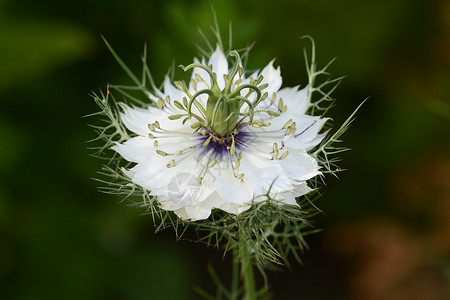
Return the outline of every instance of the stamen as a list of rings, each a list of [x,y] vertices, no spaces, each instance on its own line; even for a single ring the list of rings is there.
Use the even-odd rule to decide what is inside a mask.
[[[282,98],[280,98],[278,104],[278,109],[281,113],[283,110],[284,106]]]
[[[216,164],[217,160],[212,160],[214,161],[209,162],[208,167],[209,168],[211,168]]]
[[[200,122],[196,122],[194,123],[193,123],[189,126],[193,129],[197,129],[202,126],[202,123]]]
[[[164,108],[165,106],[164,100],[161,98],[160,97],[157,101],[157,107],[160,109]]]
[[[238,169],[240,166],[240,160],[239,159],[235,162],[234,167],[236,169]]]
[[[209,89],[209,84],[197,73],[194,74],[194,75],[197,81],[200,82],[204,83]]]
[[[182,110],[186,110],[184,106],[183,108],[183,106],[179,101],[175,101],[174,104],[178,109]]]
[[[233,156],[235,155],[235,144],[234,135],[231,135],[232,142],[231,144],[230,151],[230,155]]]
[[[273,150],[274,152],[278,150],[278,144],[275,142],[273,145]]]
[[[289,152],[290,151],[287,151],[283,153],[279,159],[282,160],[286,158],[288,156]]]
[[[171,168],[175,166],[175,161],[173,158],[170,163],[166,165],[168,167],[166,168]]]
[[[202,144],[202,147],[206,147],[210,142],[213,136],[214,135],[210,135],[206,141]]]
[[[266,84],[262,84],[262,85],[258,87],[261,91],[267,88],[269,85],[268,83],[264,83]]]
[[[283,129],[285,129],[289,127],[292,122],[292,119],[291,119],[287,121],[282,128]]]
[[[193,79],[191,79],[190,82],[191,86],[195,89],[197,89],[197,81]]]
[[[156,153],[160,155],[161,156],[166,156],[169,155],[165,152],[161,150],[156,150]]]
[[[272,156],[272,160],[274,160],[278,157],[279,153],[279,150],[274,150],[274,152]]]
[[[276,100],[276,96],[277,96],[275,92],[272,94],[271,101],[272,105]]]
[[[186,114],[175,114],[177,115],[172,115],[168,116],[168,119],[173,120],[177,120],[183,117],[184,116],[186,116]]]

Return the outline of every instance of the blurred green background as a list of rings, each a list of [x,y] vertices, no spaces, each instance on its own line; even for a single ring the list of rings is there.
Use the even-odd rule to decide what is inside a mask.
[[[230,19],[233,23],[234,43],[238,48],[257,40],[250,56],[249,68],[262,67],[274,57],[281,67],[285,86],[307,83],[302,50],[309,43],[296,37],[307,34],[315,38],[319,65],[338,57],[330,70],[335,76],[348,75],[334,95],[339,105],[330,113],[337,124],[341,123],[363,99],[370,97],[345,137],[345,144],[353,149],[343,156],[341,179],[328,178],[324,196],[316,203],[325,212],[316,219],[316,226],[325,230],[307,239],[311,247],[303,256],[303,265],[268,273],[275,299],[449,299],[450,270],[450,1],[402,0],[357,1],[353,0],[204,1],[96,0],[62,1],[0,0],[0,299],[198,299],[191,287],[196,286],[214,290],[205,265],[211,262],[226,281],[229,274],[229,259],[222,260],[221,251],[188,241],[176,241],[171,229],[155,234],[151,219],[138,209],[126,207],[118,198],[98,193],[96,182],[91,179],[101,167],[101,161],[89,156],[86,141],[95,137],[83,116],[98,110],[88,93],[110,84],[129,82],[102,42],[100,35],[104,35],[129,66],[138,73],[144,41],[148,44],[149,64],[155,78],[159,83],[172,62],[187,64],[198,54],[195,44],[203,42],[196,28],[206,31],[212,23],[211,2],[217,12],[224,35]]]

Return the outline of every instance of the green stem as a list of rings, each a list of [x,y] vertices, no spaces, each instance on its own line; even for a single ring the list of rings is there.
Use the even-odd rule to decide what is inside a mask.
[[[240,262],[239,255],[239,251],[236,247],[234,248],[233,249],[233,261],[232,278],[231,295],[230,300],[238,300],[239,294],[239,266]]]
[[[247,244],[245,243],[241,248],[241,258],[240,256],[241,272],[243,277],[244,289],[244,300],[256,300],[256,293],[254,273],[251,253],[250,252]]]

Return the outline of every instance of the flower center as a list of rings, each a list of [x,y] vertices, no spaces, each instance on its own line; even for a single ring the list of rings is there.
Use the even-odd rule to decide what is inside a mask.
[[[243,68],[240,66],[241,62],[240,57],[237,51],[233,50],[229,54],[236,58],[234,65],[230,73],[224,76],[225,82],[225,86],[222,90],[217,83],[217,74],[212,72],[212,66],[208,66],[198,63],[194,63],[185,67],[181,66],[184,71],[194,68],[199,68],[204,70],[209,76],[210,81],[209,85],[199,74],[194,74],[195,78],[194,83],[203,82],[208,88],[197,91],[194,95],[190,94],[184,81],[174,83],[178,88],[185,92],[189,99],[186,99],[186,109],[188,118],[194,117],[199,121],[194,129],[198,130],[204,128],[213,136],[218,139],[230,140],[242,127],[249,125],[253,125],[254,127],[269,126],[270,124],[266,122],[253,122],[254,115],[256,106],[268,97],[268,93],[261,93],[269,84],[263,84],[259,85],[263,79],[263,75],[256,79],[251,78],[249,83],[242,84]],[[206,107],[203,107],[197,97],[203,94],[207,94],[208,96]],[[191,111],[193,106],[203,113],[203,117],[195,114]],[[245,110],[242,108],[245,104],[248,108]]]

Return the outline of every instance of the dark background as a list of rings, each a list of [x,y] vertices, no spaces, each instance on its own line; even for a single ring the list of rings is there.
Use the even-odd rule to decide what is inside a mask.
[[[213,20],[210,5],[214,3],[225,38],[229,19],[233,21],[234,43],[239,49],[256,39],[256,45],[250,55],[249,68],[264,67],[274,56],[281,67],[285,86],[307,83],[302,50],[309,43],[296,37],[307,34],[315,38],[319,65],[324,65],[334,57],[339,57],[330,70],[335,76],[348,75],[334,95],[339,104],[330,114],[339,125],[363,99],[370,97],[344,138],[351,151],[344,154],[340,179],[328,178],[324,196],[316,203],[325,212],[316,219],[316,226],[325,230],[307,239],[311,247],[303,256],[303,265],[295,264],[282,272],[268,272],[275,299],[448,299],[450,274],[450,102],[450,5],[448,1],[405,0],[353,1],[310,0],[204,1],[85,0],[73,1],[0,0],[0,299],[199,299],[191,287],[198,286],[213,291],[206,267],[210,261],[224,280],[228,280],[230,263],[218,250],[187,241],[176,241],[171,229],[155,235],[151,219],[138,209],[128,207],[117,198],[99,193],[96,182],[91,179],[101,167],[101,162],[89,155],[85,141],[96,137],[83,116],[98,110],[88,93],[111,83],[129,82],[102,42],[100,35],[104,35],[131,68],[138,73],[144,41],[148,43],[149,67],[159,83],[172,62],[188,64],[198,53],[194,45],[202,42],[197,27],[207,31]]]

